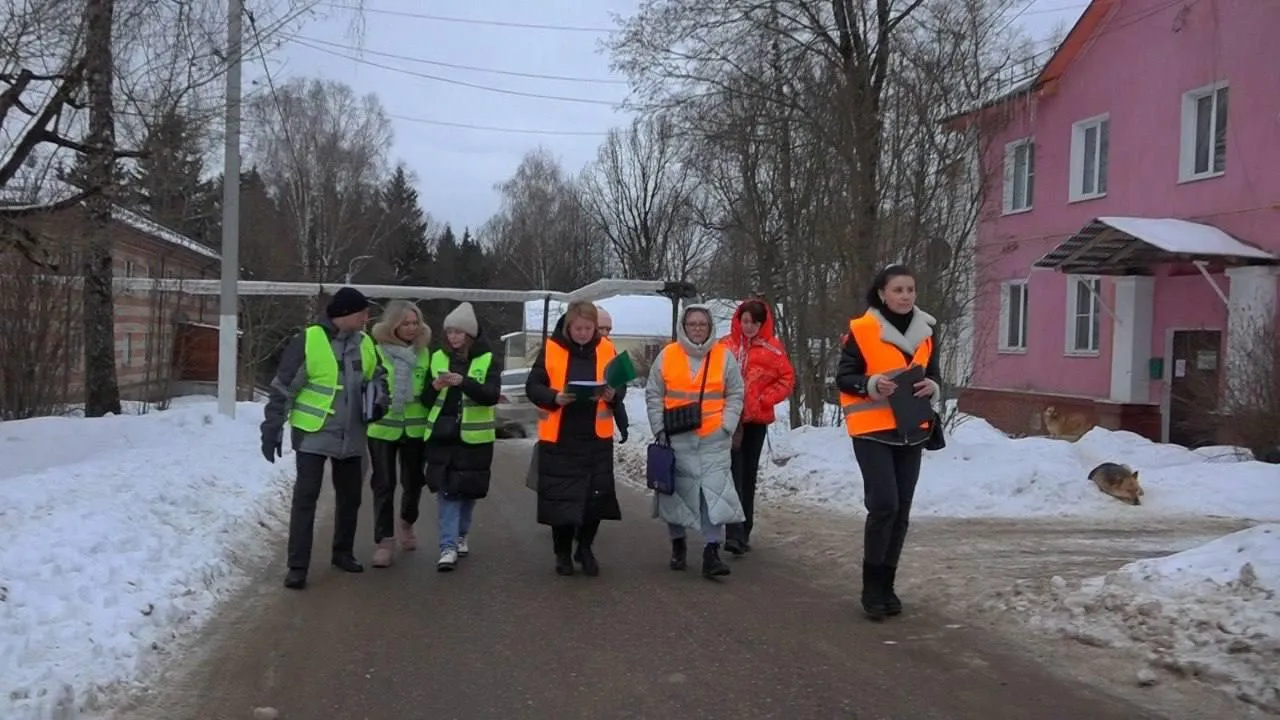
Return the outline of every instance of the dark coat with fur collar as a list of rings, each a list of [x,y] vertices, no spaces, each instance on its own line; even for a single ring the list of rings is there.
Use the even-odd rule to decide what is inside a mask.
[[[894,327],[876,309],[868,309],[867,314],[876,318],[881,328],[881,338],[899,349],[909,364],[922,343],[933,336],[933,329],[937,322],[934,317],[917,308],[912,311],[912,317],[905,333]],[[842,392],[874,398],[878,397],[867,373],[867,362],[854,337],[849,333],[843,345],[836,375],[836,386]],[[864,437],[889,444],[920,445],[928,439],[929,431],[911,427],[904,433],[900,429],[878,432]],[[939,359],[939,349],[935,343],[925,372],[926,378],[935,384],[935,398],[941,382]]]

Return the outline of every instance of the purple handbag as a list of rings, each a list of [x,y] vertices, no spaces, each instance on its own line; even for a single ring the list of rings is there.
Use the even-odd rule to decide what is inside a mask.
[[[649,444],[647,450],[646,486],[650,489],[664,495],[672,495],[675,491],[676,457],[674,451],[664,437],[659,437]]]

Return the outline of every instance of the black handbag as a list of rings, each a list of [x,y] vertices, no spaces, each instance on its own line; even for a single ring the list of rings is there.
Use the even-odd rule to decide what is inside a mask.
[[[946,446],[946,442],[943,425],[940,415],[937,411],[933,411],[930,423],[929,434],[923,446],[924,450],[933,451],[943,450]]]
[[[712,352],[709,350],[702,364],[703,377],[699,394],[697,401],[666,409],[663,413],[663,432],[669,437],[694,431],[702,425],[702,402],[705,392],[710,363],[712,359]]]

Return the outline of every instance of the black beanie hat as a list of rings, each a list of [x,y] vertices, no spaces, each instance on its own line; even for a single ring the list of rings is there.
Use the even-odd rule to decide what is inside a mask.
[[[369,302],[365,295],[358,290],[350,287],[343,287],[336,292],[327,306],[326,313],[329,318],[343,317],[355,314],[365,310],[369,307]]]

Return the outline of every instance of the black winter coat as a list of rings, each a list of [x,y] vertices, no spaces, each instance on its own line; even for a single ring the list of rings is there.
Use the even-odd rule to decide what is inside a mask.
[[[537,522],[548,525],[579,525],[588,520],[621,520],[621,512],[616,495],[613,456],[613,440],[598,438],[595,432],[596,403],[576,402],[562,408],[559,442],[552,443],[539,441],[536,447],[538,470]],[[574,344],[566,337],[563,316],[548,340],[569,350],[569,361],[566,381],[596,379],[598,337],[585,345]],[[551,388],[545,361],[545,352],[540,351],[526,380],[526,393],[530,402],[546,410],[561,409],[555,402],[556,391]],[[619,391],[610,405],[615,411],[622,406],[623,392]]]
[[[426,442],[424,452],[426,482],[431,493],[442,492],[445,496],[475,499],[486,497],[489,489],[494,448],[492,443],[474,445],[463,443],[460,438],[442,439],[433,435]],[[487,342],[481,337],[474,340],[466,357],[452,355],[450,359],[450,371],[465,376],[459,387],[447,387],[440,417],[452,416],[460,417],[462,396],[465,395],[478,404],[488,406],[496,405],[500,395],[502,364],[498,357],[494,356],[483,384],[467,376],[471,360],[491,350]],[[436,401],[438,394],[429,381],[422,392],[422,402],[430,408]]]

